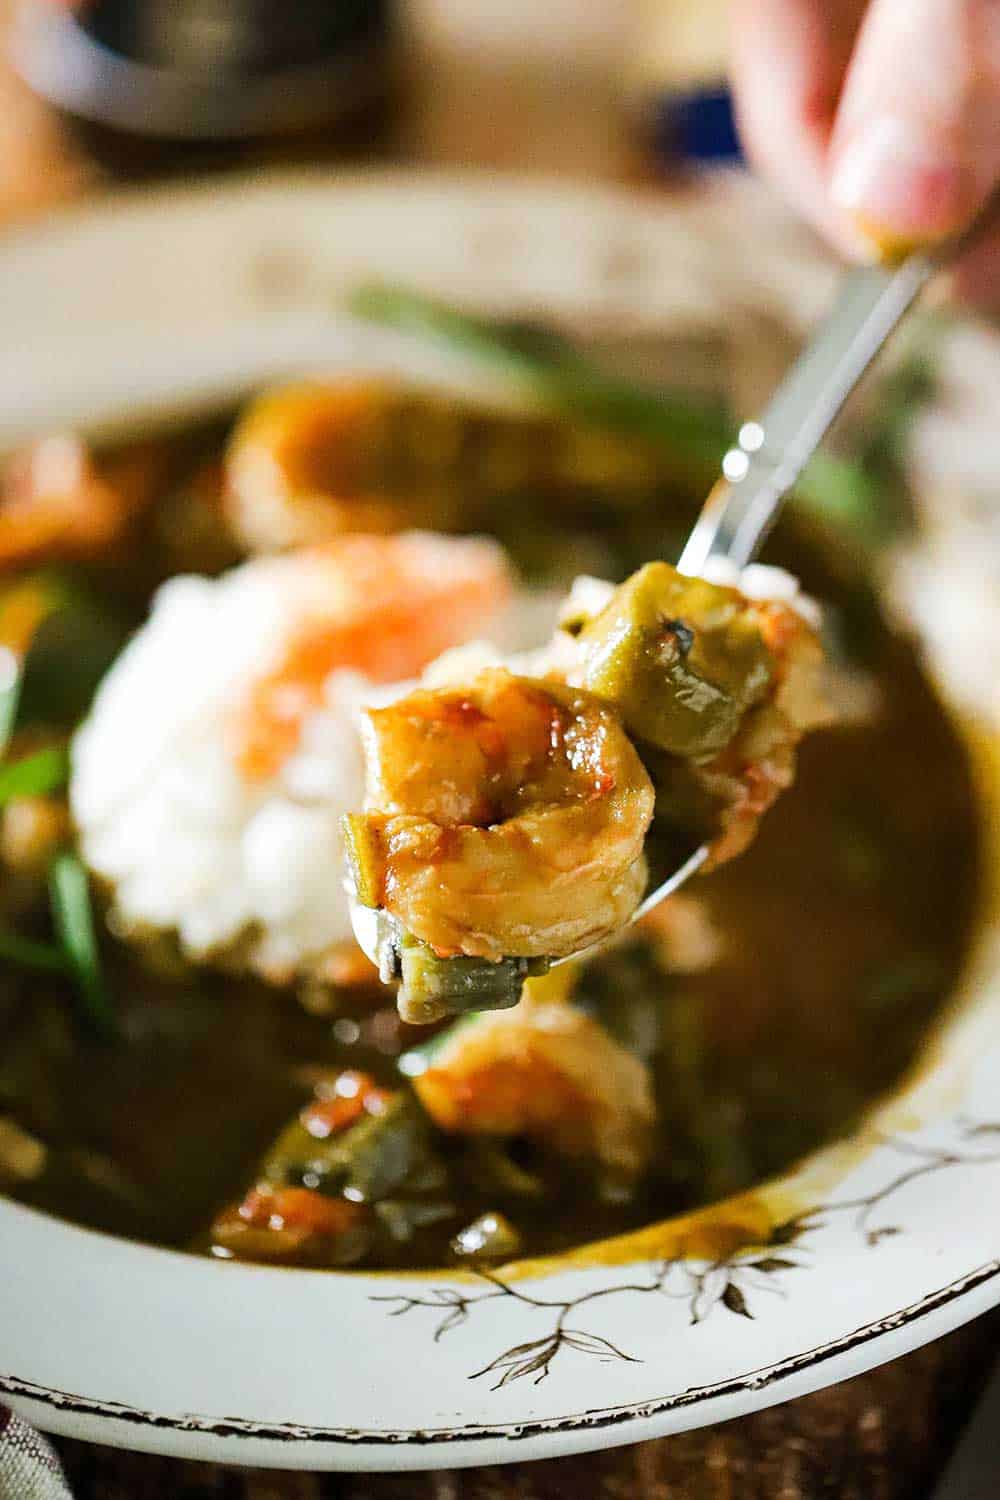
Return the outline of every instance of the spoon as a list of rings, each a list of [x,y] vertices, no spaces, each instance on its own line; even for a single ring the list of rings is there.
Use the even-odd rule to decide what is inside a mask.
[[[761,418],[743,423],[734,446],[723,457],[721,475],[704,504],[677,562],[679,572],[698,577],[712,559],[724,559],[743,568],[757,556],[797,479],[859,381],[940,264],[930,254],[912,254],[896,267],[868,266],[852,270],[844,278],[834,306],[782,382]],[[633,923],[678,891],[709,857],[708,844],[702,845],[645,897],[631,917]]]
[[[761,418],[742,425],[736,443],[724,456],[721,477],[713,487],[693,527],[676,567],[684,574],[700,576],[709,561],[722,558],[743,568],[757,555],[793,485],[859,381],[912,304],[958,242],[951,242],[947,247],[913,253],[894,266],[872,265],[847,272],[833,307],[783,381]],[[710,848],[702,844],[646,896],[629,919],[632,924],[675,893],[706,863]],[[348,877],[352,927],[361,949],[378,964],[379,912],[361,905]],[[551,967],[580,958],[586,950],[551,960]],[[963,247],[971,231],[960,237]]]

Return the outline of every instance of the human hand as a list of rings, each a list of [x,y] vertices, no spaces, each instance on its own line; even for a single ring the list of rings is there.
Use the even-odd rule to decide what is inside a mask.
[[[733,75],[739,125],[749,154],[792,203],[843,253],[859,259],[936,242],[965,226],[1000,181],[1000,0],[733,0]],[[985,235],[954,270],[953,280],[961,294],[1000,306],[1000,228]]]

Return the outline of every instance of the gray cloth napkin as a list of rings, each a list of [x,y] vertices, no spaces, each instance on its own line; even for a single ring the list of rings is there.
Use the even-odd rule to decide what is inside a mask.
[[[0,1405],[0,1500],[72,1500],[62,1469],[51,1447],[41,1436],[4,1406]]]

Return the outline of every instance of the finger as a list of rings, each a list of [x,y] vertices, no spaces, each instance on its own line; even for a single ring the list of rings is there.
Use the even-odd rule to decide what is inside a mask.
[[[832,204],[828,195],[827,152],[844,78],[865,7],[865,0],[735,0],[732,15],[732,72],[738,124],[747,153],[792,204],[822,232],[848,250],[858,248],[858,238],[851,224]]]
[[[872,0],[848,70],[830,149],[830,194],[833,204],[878,246],[893,249],[933,242],[964,226],[1000,177],[1000,7],[995,0]]]

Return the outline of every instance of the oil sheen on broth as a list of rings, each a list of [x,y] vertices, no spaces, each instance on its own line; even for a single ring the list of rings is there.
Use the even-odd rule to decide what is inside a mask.
[[[834,601],[844,637],[877,685],[881,706],[872,722],[818,732],[801,747],[798,777],[747,853],[695,887],[712,950],[710,961],[677,968],[656,930],[647,929],[585,966],[572,1003],[651,1069],[656,1105],[655,1142],[643,1174],[627,1188],[586,1161],[547,1151],[538,1139],[451,1135],[420,1122],[418,1140],[389,1147],[410,1152],[423,1184],[400,1205],[390,1188],[376,1223],[343,1255],[343,1263],[412,1266],[454,1263],[456,1236],[485,1215],[516,1225],[516,1250],[539,1255],[648,1223],[748,1187],[850,1128],[878,1095],[893,1087],[919,1054],[922,1039],[954,982],[968,941],[975,891],[976,811],[964,747],[924,676],[913,646],[887,629],[859,577],[788,523],[767,555],[794,570],[813,594]],[[225,1205],[240,1202],[283,1131],[310,1100],[339,1098],[330,1082],[344,1069],[371,1093],[371,1120],[385,1120],[386,1098],[403,1096],[399,1129],[405,1132],[413,1093],[396,1060],[425,1044],[425,1034],[400,1022],[391,996],[369,982],[295,996],[256,979],[185,964],[167,942],[142,953],[104,933],[101,940],[106,981],[118,1012],[121,1040],[111,1045],[81,1029],[61,981],[5,963],[0,981],[0,1186],[22,1201],[72,1221],[155,1243],[207,1251]],[[140,618],[159,576],[197,566],[212,572],[233,560],[231,545],[209,517],[193,527],[190,495],[213,474],[224,424],[119,452],[118,463],[143,453],[169,501],[133,540],[135,566],[81,565],[121,630]],[[562,493],[551,532],[544,523],[545,495],[533,492],[530,525],[504,527],[515,558],[541,574],[562,549],[622,575],[653,543],[630,522],[620,534],[583,499],[571,528]],[[690,496],[650,491],[659,549],[682,530]],[[32,1172],[3,1167],[3,1131],[45,1147]],[[8,884],[3,921],[36,922]],[[290,1250],[283,1263],[316,1263],[307,1240],[301,1256]]]

